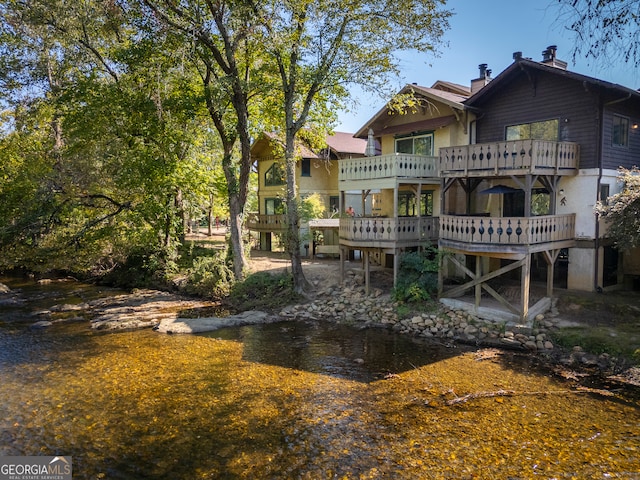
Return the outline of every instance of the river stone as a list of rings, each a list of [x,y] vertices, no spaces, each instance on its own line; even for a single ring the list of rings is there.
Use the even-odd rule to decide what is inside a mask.
[[[276,319],[264,312],[256,311],[248,311],[235,315],[221,318],[215,317],[191,318],[162,319],[156,330],[162,333],[182,333],[186,334],[213,331],[221,328],[263,323]]]
[[[30,328],[35,329],[39,329],[48,327],[54,324],[50,321],[43,320],[41,321],[36,322],[30,326]]]
[[[4,284],[0,283],[0,293],[9,293],[10,291],[9,287]]]

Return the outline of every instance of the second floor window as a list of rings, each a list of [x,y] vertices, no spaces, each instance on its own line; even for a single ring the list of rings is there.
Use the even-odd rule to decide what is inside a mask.
[[[613,116],[612,133],[612,145],[618,147],[628,147],[629,118],[615,115]]]
[[[301,176],[306,177],[310,177],[311,175],[311,161],[312,160],[303,158],[301,162]]]
[[[286,183],[285,180],[286,179],[284,169],[276,162],[268,168],[265,174],[265,186],[274,186],[283,185]]]
[[[418,212],[418,208],[420,208],[420,216],[433,216],[433,191],[428,191],[426,192],[422,192],[421,196],[421,200],[419,205],[416,204],[416,195],[412,192],[398,192],[398,216],[417,216]]]
[[[286,213],[285,212],[284,204],[281,199],[277,198],[265,198],[265,214],[269,215],[280,214]]]
[[[399,138],[396,139],[396,152],[401,153],[414,154],[418,155],[431,156],[433,155],[433,133],[428,134]]]
[[[532,139],[537,140],[558,141],[559,135],[558,119],[553,119],[551,120],[506,126],[506,141]]]

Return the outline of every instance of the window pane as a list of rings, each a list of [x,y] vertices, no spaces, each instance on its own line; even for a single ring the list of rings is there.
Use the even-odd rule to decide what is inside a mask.
[[[421,211],[421,216],[433,216],[433,192],[422,192]]]
[[[410,138],[406,139],[396,140],[396,152],[399,153],[403,153],[412,154],[413,152],[413,138]]]
[[[283,170],[278,163],[274,163],[265,173],[265,185],[270,186],[285,185],[285,175]]]
[[[311,164],[310,159],[302,159],[301,164],[301,176],[303,176],[307,177],[311,176]]]
[[[523,125],[516,125],[507,127],[506,136],[506,140],[508,141],[526,139],[530,138],[530,126],[527,124]]]
[[[628,146],[628,135],[629,121],[626,117],[614,116],[613,121],[612,144],[615,146]]]
[[[558,141],[558,119],[546,121],[540,122],[535,122],[531,124],[531,138],[534,139],[552,141]]]
[[[419,155],[432,156],[432,136],[425,136],[423,137],[419,137],[414,139],[414,153]]]

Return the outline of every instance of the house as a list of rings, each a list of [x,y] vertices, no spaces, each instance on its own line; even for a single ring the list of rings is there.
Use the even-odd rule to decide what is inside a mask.
[[[282,238],[287,229],[285,210],[286,183],[284,161],[284,146],[275,134],[264,134],[252,145],[251,154],[257,164],[259,212],[247,214],[246,228],[259,233],[259,249],[269,251],[282,244]],[[298,143],[299,155],[300,159],[296,169],[296,180],[300,197],[304,198],[315,193],[319,195],[324,205],[327,217],[336,216],[339,208],[338,175],[339,163],[345,159],[364,157],[366,141],[353,137],[352,133],[336,132],[326,136],[326,146],[315,151],[304,140]],[[324,218],[309,222],[323,238],[323,244],[316,253],[338,253],[337,238],[338,223],[337,219]],[[308,239],[303,245],[302,255],[312,255],[314,250],[312,242]],[[301,229],[301,238],[310,233],[308,224],[304,224]]]
[[[554,287],[591,291],[619,287],[624,279],[623,254],[615,249],[606,235],[606,227],[594,214],[594,204],[618,191],[617,166],[629,167],[640,164],[640,92],[618,85],[568,71],[567,64],[556,57],[556,46],[544,50],[542,62],[531,60],[516,52],[512,64],[464,102],[464,107],[477,114],[468,126],[469,139],[439,150],[439,173],[442,181],[439,248],[445,251],[440,271],[440,300],[452,306],[465,308],[479,315],[531,325],[535,315],[549,309]]]
[[[354,136],[367,141],[369,145],[380,144],[380,153],[369,149],[367,157],[342,160],[339,166],[340,207],[341,211],[339,240],[341,252],[341,270],[344,275],[346,260],[355,258],[356,251],[360,254],[365,272],[365,281],[368,288],[371,267],[394,267],[394,283],[398,274],[400,252],[418,249],[430,242],[435,243],[438,237],[438,213],[440,209],[440,184],[437,153],[439,148],[466,143],[469,133],[468,128],[475,114],[462,104],[475,89],[481,88],[488,81],[490,73],[482,66],[480,78],[473,82],[471,88],[439,80],[429,88],[413,84],[407,85],[395,95],[393,99],[364,124]]]

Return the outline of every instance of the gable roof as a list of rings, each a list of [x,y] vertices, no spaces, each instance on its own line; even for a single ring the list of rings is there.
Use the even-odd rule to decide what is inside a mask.
[[[471,91],[463,86],[448,82],[437,80],[432,87],[426,87],[415,84],[407,84],[395,95],[400,95],[413,92],[430,100],[440,102],[456,110],[463,110],[464,106],[463,101],[467,99]],[[402,131],[412,131],[429,129],[427,127],[413,124],[407,124],[394,126],[388,125],[388,121],[391,117],[388,113],[388,103],[382,108],[354,134],[354,137],[363,138],[367,138],[369,129],[372,128],[376,136],[392,133],[399,133]],[[433,121],[439,124],[435,128],[447,125],[453,121],[447,121],[443,124],[437,122],[438,118],[435,118],[413,123],[417,124]],[[452,116],[446,116],[447,119]]]
[[[640,100],[640,91],[585,75],[580,74],[525,58],[519,58],[488,83],[488,84],[464,101],[464,105],[472,107],[488,99],[495,94],[500,92],[505,82],[509,82],[522,73],[526,73],[531,70],[536,70],[549,73],[555,75],[559,78],[568,79],[603,89],[614,95],[621,95]]]

